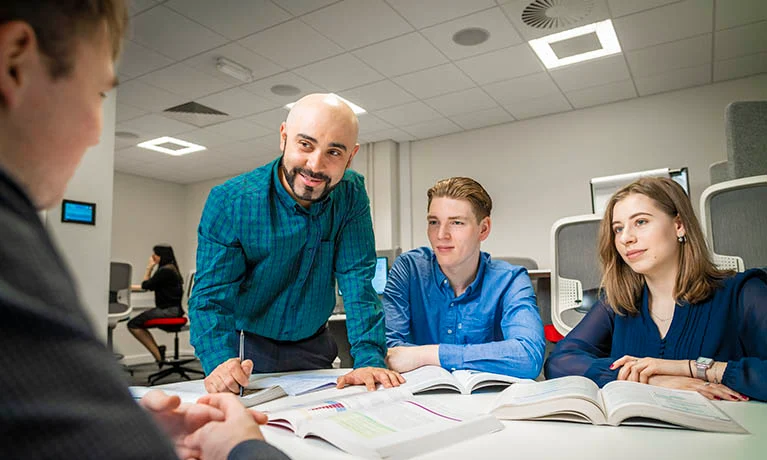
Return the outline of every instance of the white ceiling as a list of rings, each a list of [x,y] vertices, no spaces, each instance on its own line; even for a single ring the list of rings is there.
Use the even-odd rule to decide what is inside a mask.
[[[369,110],[360,117],[360,142],[384,140],[406,141],[437,136],[767,72],[767,0],[547,0],[553,3],[590,3],[590,15],[577,24],[612,18],[623,53],[547,72],[525,41],[553,32],[532,29],[521,22],[520,13],[529,0],[132,0],[132,34],[120,62],[116,130],[139,135],[132,139],[116,138],[115,170],[184,184],[245,172],[274,158],[278,153],[278,126],[288,112],[281,106],[311,92],[334,92]],[[162,115],[166,109],[192,100],[232,115],[227,121],[201,129]],[[134,147],[139,142],[163,135],[170,135],[205,145],[209,149],[179,158]],[[255,80],[245,84],[216,70],[215,60],[223,56],[252,69]],[[487,41],[471,48],[452,42],[452,34],[466,27],[481,27],[491,34]],[[277,96],[269,90],[276,84],[294,85],[302,91],[299,96]]]

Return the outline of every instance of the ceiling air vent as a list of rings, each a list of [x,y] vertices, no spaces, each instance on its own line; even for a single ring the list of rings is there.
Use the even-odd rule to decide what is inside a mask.
[[[225,121],[229,118],[228,114],[195,102],[189,102],[184,104],[169,108],[163,112],[165,116],[202,128]]]
[[[535,0],[526,6],[521,14],[522,21],[527,25],[534,28],[547,30],[554,29],[566,28],[577,25],[591,14],[594,7],[594,0]]]

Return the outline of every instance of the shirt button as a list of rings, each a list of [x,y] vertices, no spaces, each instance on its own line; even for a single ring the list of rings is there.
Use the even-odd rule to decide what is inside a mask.
[[[459,323],[458,325],[458,329],[462,329],[462,324]]]
[[[453,307],[454,305],[454,304],[452,301],[450,304],[450,307]]]
[[[452,366],[451,371],[455,371],[456,369],[457,368],[453,367]]]
[[[452,329],[448,329],[447,332],[448,334],[452,334],[453,330],[452,332]]]

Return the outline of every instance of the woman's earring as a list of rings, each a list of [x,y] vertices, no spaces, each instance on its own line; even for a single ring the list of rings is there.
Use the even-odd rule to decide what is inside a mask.
[[[680,244],[684,244],[686,241],[686,236],[684,235],[679,235],[677,239]]]

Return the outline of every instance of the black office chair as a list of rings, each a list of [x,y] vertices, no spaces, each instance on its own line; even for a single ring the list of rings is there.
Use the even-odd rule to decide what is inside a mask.
[[[179,332],[189,329],[187,318],[183,316],[182,317],[162,318],[157,318],[148,320],[144,323],[144,327],[149,328],[155,327],[167,332],[174,333],[174,352],[173,359],[168,359],[161,364],[164,366],[170,366],[169,368],[161,370],[148,376],[148,381],[150,385],[154,385],[161,379],[176,373],[187,380],[191,380],[191,378],[187,373],[205,375],[202,371],[185,366],[187,364],[196,361],[196,357],[190,357],[180,358],[179,353]]]

